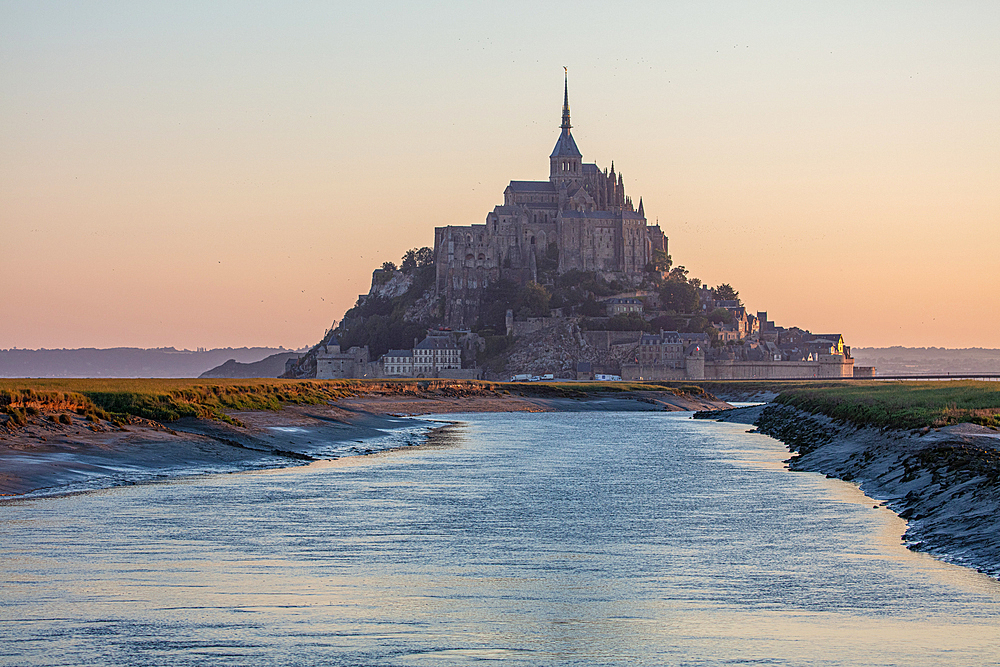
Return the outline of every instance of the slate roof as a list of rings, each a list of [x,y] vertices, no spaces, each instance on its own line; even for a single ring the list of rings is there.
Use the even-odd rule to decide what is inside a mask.
[[[681,341],[678,332],[674,331],[661,331],[659,334],[645,333],[640,337],[640,345],[657,345],[665,343],[671,344],[675,344]]]
[[[456,344],[452,343],[449,336],[427,336],[424,340],[417,344],[416,349],[460,349]]]
[[[568,129],[564,129],[560,136],[550,157],[567,157],[582,158],[582,154],[579,150],[571,133]]]
[[[383,357],[412,357],[413,353],[412,350],[388,350]]]
[[[550,181],[514,181],[512,180],[508,186],[516,192],[531,192],[554,193],[554,187]]]

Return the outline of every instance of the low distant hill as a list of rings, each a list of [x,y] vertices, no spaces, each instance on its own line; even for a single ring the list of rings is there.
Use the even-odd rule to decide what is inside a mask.
[[[157,378],[194,378],[230,359],[240,363],[253,363],[275,354],[292,354],[293,351],[282,348],[255,347],[251,348],[223,348],[197,351],[177,350],[171,347],[151,349],[134,348],[82,349],[0,350],[0,377],[15,378],[25,377],[44,378],[125,378],[134,377]]]
[[[295,352],[281,352],[267,357],[259,361],[251,363],[242,363],[232,359],[201,374],[198,378],[211,378],[215,379],[228,378],[277,378],[285,372],[285,364],[288,359],[298,359],[299,354]]]
[[[1000,373],[1000,349],[974,348],[955,349],[931,347],[927,348],[911,348],[895,346],[886,348],[874,348],[852,347],[851,353],[855,360],[855,366],[874,366],[878,375],[918,375],[941,374]]]

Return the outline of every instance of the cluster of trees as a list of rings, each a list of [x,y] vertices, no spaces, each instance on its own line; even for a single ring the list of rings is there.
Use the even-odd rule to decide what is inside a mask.
[[[480,312],[480,320],[477,324],[477,329],[491,329],[498,332],[505,331],[507,310],[513,310],[515,318],[540,317],[548,316],[551,306],[551,294],[545,286],[532,282],[522,285],[507,279],[502,279],[489,285],[484,292]]]
[[[735,301],[741,305],[742,305],[739,298],[739,292],[734,289],[731,285],[725,283],[716,287],[713,291],[716,300]]]
[[[600,299],[625,290],[625,286],[616,281],[607,281],[596,273],[573,270],[553,277],[549,285],[532,282],[522,286],[513,281],[503,279],[492,284],[485,290],[477,329],[485,328],[504,331],[507,310],[512,310],[516,319],[548,316],[551,309],[562,308],[564,315],[576,315],[586,317],[604,317],[606,308]]]
[[[409,273],[416,269],[422,269],[428,267],[433,267],[434,261],[433,251],[430,247],[414,248],[406,251],[403,256],[399,268],[394,262],[388,261],[382,264],[382,270],[388,273],[392,273],[398,270]]]
[[[649,324],[654,331],[661,329],[695,333],[700,332],[708,333],[714,337],[716,332],[713,323],[731,324],[733,320],[732,314],[724,308],[717,308],[706,315],[702,314],[700,296],[702,284],[698,278],[689,277],[689,272],[683,265],[671,268],[659,284],[660,307],[666,314],[653,320]],[[715,301],[734,301],[739,303],[739,293],[729,283],[723,283],[712,290]]]
[[[651,274],[648,279],[654,283],[662,280],[662,274],[671,270],[672,261],[671,256],[659,249],[654,249],[652,258],[645,268],[647,273]]]

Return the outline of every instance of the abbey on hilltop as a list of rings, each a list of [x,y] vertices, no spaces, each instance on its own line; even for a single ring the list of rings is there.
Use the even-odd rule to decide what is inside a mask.
[[[557,261],[557,271],[561,274],[571,270],[594,271],[606,278],[632,284],[640,283],[655,250],[667,252],[667,240],[658,225],[648,225],[640,198],[637,210],[625,190],[622,177],[613,168],[601,170],[597,164],[585,163],[572,135],[568,97],[568,81],[564,81],[561,133],[549,158],[549,177],[547,181],[511,181],[504,192],[504,202],[487,215],[485,224],[435,228],[436,295],[443,298],[444,318],[450,326],[466,326],[474,323],[479,311],[483,290],[492,283],[503,278],[523,283],[538,279],[538,265],[543,261]]]

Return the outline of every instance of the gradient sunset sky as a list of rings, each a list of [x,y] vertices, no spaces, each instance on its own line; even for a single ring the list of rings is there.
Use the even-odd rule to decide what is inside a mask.
[[[622,171],[628,192],[666,232],[673,260],[710,285],[731,282],[751,310],[766,310],[778,325],[842,334],[852,346],[1000,347],[1000,2],[536,2],[470,3],[49,2],[0,2],[0,348],[310,345],[369,288],[372,269],[414,247],[433,244],[434,226],[481,224],[511,179],[544,180],[559,126],[564,66],[568,66],[574,135],[586,161]]]

